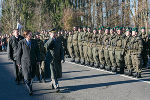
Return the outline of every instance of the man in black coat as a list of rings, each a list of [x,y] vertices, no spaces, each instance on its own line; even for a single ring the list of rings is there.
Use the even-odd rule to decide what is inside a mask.
[[[8,44],[7,50],[8,54],[8,59],[12,60],[13,61],[14,69],[15,79],[17,83],[18,85],[21,79],[21,76],[19,75],[20,71],[19,73],[19,68],[16,64],[16,55],[18,47],[18,42],[24,38],[18,34],[18,30],[17,29],[13,30],[13,31],[12,35],[14,36],[10,37]]]
[[[26,85],[29,91],[29,95],[32,95],[32,79],[35,77],[37,64],[40,64],[40,57],[38,45],[36,40],[31,39],[32,35],[32,32],[29,30],[28,30],[24,32],[24,35],[25,39],[21,40],[18,45],[17,58],[17,65],[21,67],[22,69],[23,74]]]

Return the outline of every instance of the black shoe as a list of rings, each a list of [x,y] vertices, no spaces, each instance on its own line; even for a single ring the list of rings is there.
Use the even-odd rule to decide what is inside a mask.
[[[91,64],[88,62],[84,65],[89,66]]]
[[[77,64],[81,63],[80,62],[79,60],[74,62]]]
[[[94,65],[94,63],[90,63],[90,67],[93,67]]]
[[[94,66],[95,68],[99,68],[99,64],[95,64]]]
[[[29,95],[32,96],[33,94],[32,90],[31,92],[30,90]]]
[[[109,66],[105,66],[105,69],[108,71],[112,70],[111,69],[111,67]]]
[[[82,62],[81,61],[81,65],[84,65],[86,63]]]
[[[75,62],[75,59],[71,59],[71,62]]]
[[[117,72],[117,68],[116,67],[112,67],[112,72]]]
[[[100,69],[104,69],[105,68],[104,65],[100,65]]]
[[[136,75],[137,73],[136,77],[138,78],[142,78],[141,75],[141,73],[137,72]]]

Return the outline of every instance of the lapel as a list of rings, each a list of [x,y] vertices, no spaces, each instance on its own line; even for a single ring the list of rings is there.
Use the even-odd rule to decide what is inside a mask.
[[[29,50],[31,49],[28,45],[26,39],[24,39],[24,42],[26,46]]]

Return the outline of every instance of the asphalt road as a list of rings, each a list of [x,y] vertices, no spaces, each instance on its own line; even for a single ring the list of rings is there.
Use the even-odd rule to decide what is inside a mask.
[[[86,66],[82,66],[68,62],[64,63],[63,66],[63,78],[59,80],[59,83],[61,88],[61,92],[59,93],[55,93],[50,87],[50,82],[44,83],[38,83],[34,80],[33,86],[34,94],[33,96],[29,96],[27,92],[27,90],[24,84],[18,85],[15,84],[13,77],[13,66],[11,61],[8,61],[6,53],[0,53],[0,100],[150,100],[150,71],[148,70],[144,70],[143,73],[143,78],[139,79],[136,79],[122,75],[117,75],[110,72],[105,71],[87,67]]]

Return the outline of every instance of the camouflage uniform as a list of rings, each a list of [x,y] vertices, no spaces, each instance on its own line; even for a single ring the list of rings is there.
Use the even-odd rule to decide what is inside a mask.
[[[92,41],[92,46],[93,60],[90,62],[95,64],[94,65],[97,69],[99,66],[99,59],[98,55],[99,57],[98,53],[97,40],[98,37],[97,34],[93,34],[92,39],[91,43]]]
[[[133,70],[133,76],[140,77],[141,76],[142,60],[141,54],[143,49],[142,39],[141,38],[137,36],[133,36],[131,40],[130,49],[132,62],[133,68],[132,72]]]
[[[94,62],[93,59],[92,46],[92,42],[91,44],[92,38],[93,33],[88,33],[88,58],[90,65],[91,66],[95,65],[92,63]]]
[[[72,58],[71,61],[74,62],[75,60],[74,50],[73,45],[73,35],[71,34],[69,34],[67,41],[67,48],[69,52],[69,54],[71,57]]]
[[[79,32],[78,35],[78,44],[79,50],[81,61],[81,65],[83,65],[85,61],[84,60],[84,55],[83,46],[83,42],[82,44],[84,32]]]
[[[106,62],[105,65],[106,70],[110,70],[109,69],[111,66],[110,58],[109,53],[109,41],[110,35],[106,34],[105,35],[103,39],[104,44],[104,48],[105,62]]]
[[[73,42],[72,40],[73,44],[73,45],[75,57],[77,59],[76,63],[79,63],[80,61],[80,56],[78,44],[78,32],[76,31],[74,31],[73,38]]]
[[[98,42],[97,46],[98,48],[99,60],[100,64],[100,68],[103,69],[105,65],[105,60],[104,51],[104,47],[103,43],[104,45],[103,41],[104,35],[103,34],[99,34],[97,42]]]

